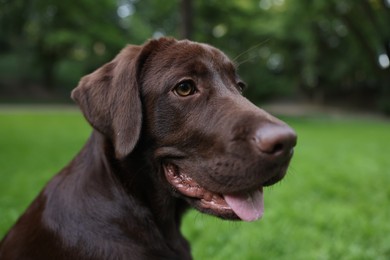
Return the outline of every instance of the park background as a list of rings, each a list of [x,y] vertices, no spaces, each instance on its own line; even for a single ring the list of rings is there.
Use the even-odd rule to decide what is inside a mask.
[[[0,238],[4,235],[12,224],[50,178],[72,159],[86,140],[91,130],[68,95],[83,75],[91,72],[114,57],[127,44],[141,44],[148,39],[169,36],[208,43],[221,49],[237,62],[241,76],[249,86],[243,95],[285,120],[298,131],[299,139],[292,165],[286,178],[279,184],[265,190],[266,212],[262,221],[254,223],[237,223],[225,222],[191,211],[184,220],[183,231],[191,242],[195,259],[390,259],[390,120],[390,0],[301,0],[275,0],[205,1],[177,0],[163,1],[141,0],[84,0],[72,1],[38,0],[0,0]]]

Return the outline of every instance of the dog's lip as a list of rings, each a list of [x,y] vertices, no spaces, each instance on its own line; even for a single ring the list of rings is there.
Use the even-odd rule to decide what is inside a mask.
[[[263,187],[250,191],[237,192],[230,194],[221,194],[210,191],[202,187],[194,180],[189,176],[181,172],[176,165],[169,163],[168,164],[163,164],[166,180],[173,186],[176,191],[189,198],[198,200],[198,205],[203,209],[214,212],[218,215],[225,215],[234,216],[234,219],[238,218],[245,221],[253,221],[261,218],[264,212],[263,195]]]
[[[200,199],[203,201],[212,201],[216,202],[224,199],[216,193],[211,192],[207,190],[200,186],[197,182],[187,175],[180,173],[178,167],[173,164],[164,164],[165,174],[166,178],[171,185],[181,193],[186,196]]]

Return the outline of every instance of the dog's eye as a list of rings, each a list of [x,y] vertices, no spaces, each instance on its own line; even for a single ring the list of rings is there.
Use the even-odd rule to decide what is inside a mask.
[[[238,83],[237,81],[237,87],[241,94],[243,92],[246,87],[246,84],[243,82],[239,81]]]
[[[194,94],[196,91],[195,84],[193,81],[189,80],[185,80],[177,84],[174,89],[174,93],[182,97],[185,97]]]

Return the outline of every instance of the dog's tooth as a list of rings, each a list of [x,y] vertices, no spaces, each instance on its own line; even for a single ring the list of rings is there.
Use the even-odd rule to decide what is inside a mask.
[[[213,195],[213,193],[206,191],[203,197],[206,201],[212,201]]]

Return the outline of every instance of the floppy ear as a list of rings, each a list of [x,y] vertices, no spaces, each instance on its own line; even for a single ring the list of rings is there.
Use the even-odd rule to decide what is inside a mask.
[[[137,77],[138,66],[141,66],[139,59],[142,47],[129,45],[118,54],[115,59],[98,69],[94,72],[82,78],[77,86],[72,92],[71,96],[78,104],[87,120],[95,129],[109,138],[113,143],[115,148],[116,158],[121,159],[128,155],[134,148],[139,138],[142,124],[142,107]]]

